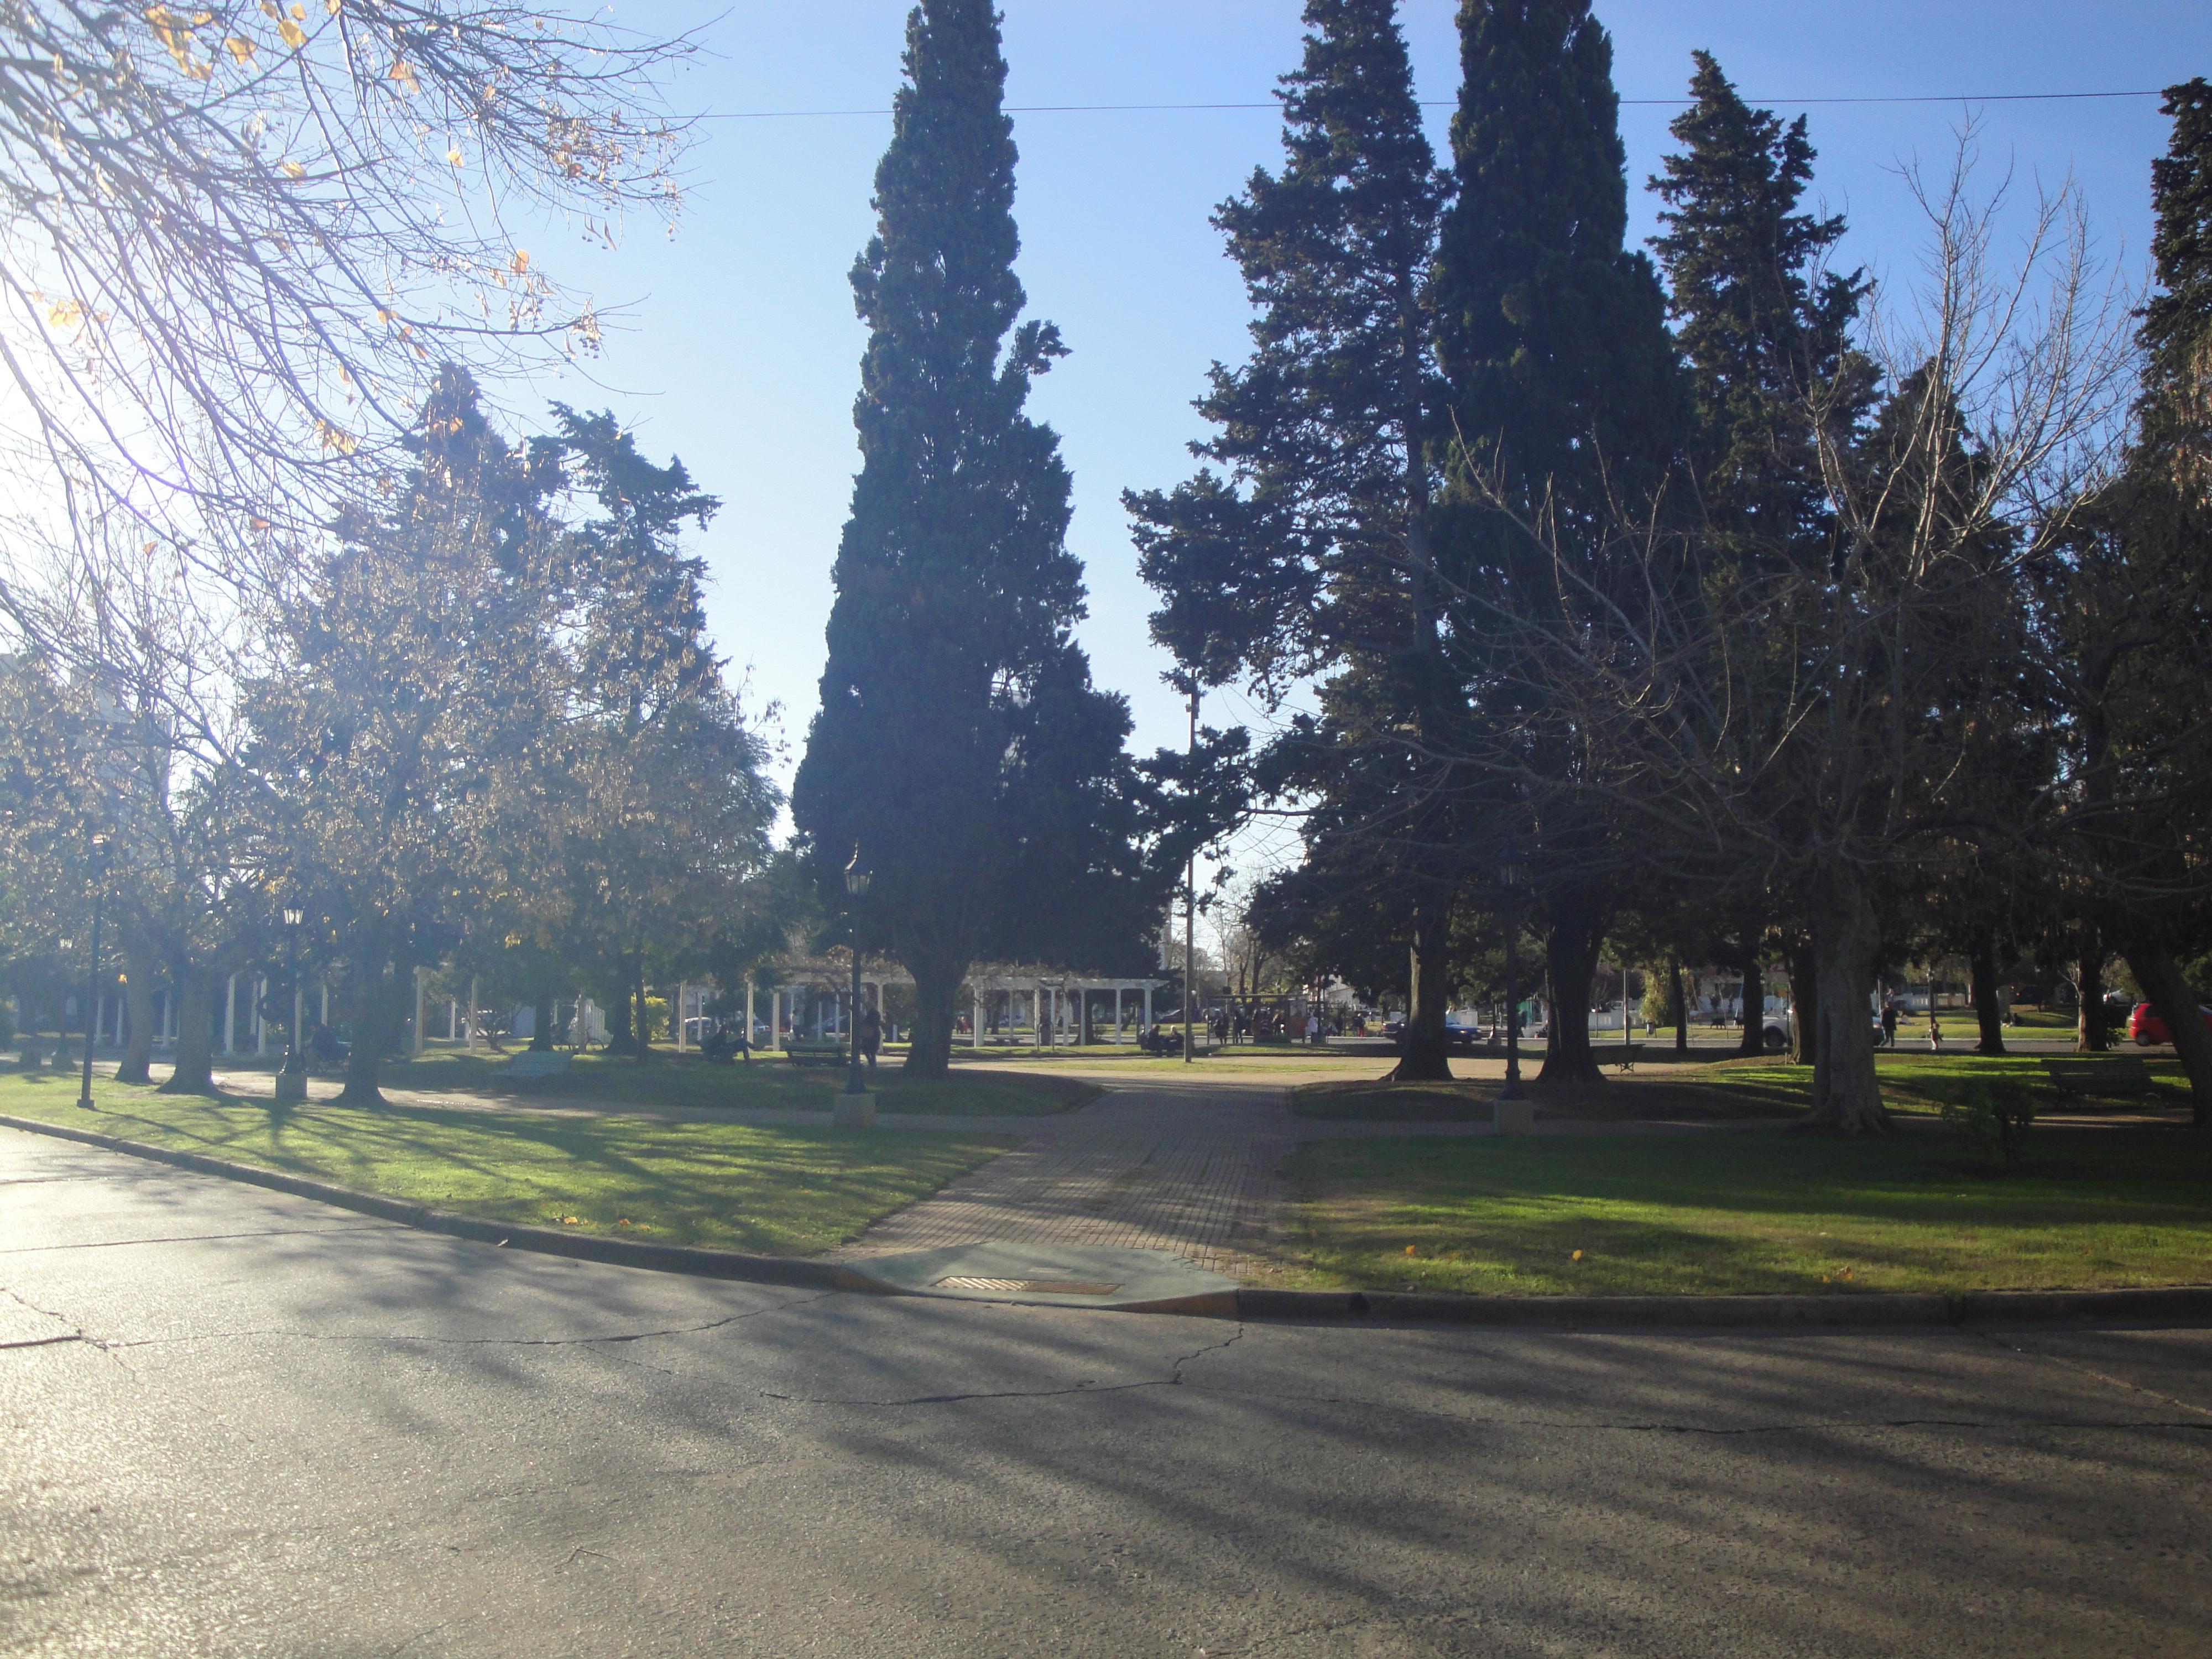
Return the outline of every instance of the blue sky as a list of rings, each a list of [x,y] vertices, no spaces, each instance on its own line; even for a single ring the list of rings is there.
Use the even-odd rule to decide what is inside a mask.
[[[788,775],[815,704],[833,557],[857,461],[849,416],[862,342],[845,275],[871,228],[870,180],[890,128],[885,116],[810,116],[704,121],[685,210],[672,240],[639,222],[614,252],[547,246],[557,274],[623,311],[590,386],[570,379],[507,394],[519,414],[534,393],[616,409],[653,454],[678,453],[725,508],[699,545],[715,578],[709,611],[719,645],[761,701],[780,702]],[[1206,366],[1242,356],[1247,310],[1207,214],[1279,151],[1279,121],[1268,110],[1017,114],[1021,273],[1034,313],[1058,322],[1073,352],[1037,388],[1032,408],[1060,432],[1076,484],[1073,545],[1089,568],[1091,617],[1082,631],[1098,681],[1132,697],[1139,750],[1182,740],[1182,718],[1145,632],[1150,597],[1137,580],[1119,492],[1185,477]],[[1796,99],[2144,90],[2212,70],[2212,8],[2197,3],[1791,3],[1791,0],[1601,5],[1624,100],[1680,98],[1695,47],[1712,51],[1746,95],[1789,113]],[[2011,171],[2016,192],[2072,178],[2084,191],[2102,254],[2139,274],[2148,261],[2148,162],[2164,148],[2166,125],[2150,100],[1810,106],[1820,195],[1851,221],[1846,261],[1905,279],[1923,238],[1897,167],[1912,155],[1942,161],[1961,117],[1976,111],[1988,181]],[[1300,54],[1295,0],[1005,0],[1010,105],[1261,102]],[[617,24],[659,33],[697,27],[707,51],[675,88],[679,108],[721,112],[884,109],[896,83],[906,5],[891,0],[736,0],[727,7],[632,3],[612,14]],[[1440,154],[1459,72],[1451,0],[1407,0],[1401,10]],[[1668,147],[1668,108],[1624,108],[1635,237],[1653,229],[1646,179]]]

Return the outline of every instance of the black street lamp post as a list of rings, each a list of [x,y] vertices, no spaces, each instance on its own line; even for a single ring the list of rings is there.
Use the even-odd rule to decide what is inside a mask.
[[[1525,1098],[1522,1090],[1518,1041],[1517,969],[1517,890],[1525,884],[1526,872],[1514,842],[1507,841],[1498,853],[1498,879],[1504,894],[1507,1067],[1504,1084],[1496,1098],[1500,1101],[1518,1101]]]
[[[297,957],[298,931],[304,918],[301,908],[288,907],[281,914],[286,931],[288,977],[292,995],[292,1013],[288,1026],[288,1044],[276,1082],[275,1097],[279,1104],[295,1103],[305,1101],[306,1057],[300,1030],[301,1003]]]
[[[843,1093],[848,1097],[866,1097],[869,1093],[862,1079],[860,1039],[861,971],[859,927],[859,902],[867,893],[872,873],[857,843],[853,858],[844,872],[845,886],[851,902],[848,906],[851,956],[851,1000],[848,1009],[848,1075]]]
[[[97,1110],[92,1093],[92,1049],[96,1028],[97,990],[99,981],[103,894],[108,863],[109,842],[106,835],[94,835],[90,844],[90,866],[93,880],[92,927],[85,994],[84,1043],[80,1096],[77,1104],[82,1110]]]

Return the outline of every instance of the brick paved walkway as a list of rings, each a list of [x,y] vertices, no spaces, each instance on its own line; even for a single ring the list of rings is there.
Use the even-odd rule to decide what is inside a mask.
[[[1038,1121],[1023,1145],[921,1202],[886,1218],[832,1256],[848,1259],[982,1242],[1095,1244],[1171,1250],[1210,1270],[1231,1274],[1249,1272],[1276,1197],[1281,1164],[1297,1139],[1310,1137],[1312,1127],[1291,1118],[1280,1085],[1213,1085],[1184,1091],[1139,1085],[1109,1086],[1103,1098],[1066,1117]]]

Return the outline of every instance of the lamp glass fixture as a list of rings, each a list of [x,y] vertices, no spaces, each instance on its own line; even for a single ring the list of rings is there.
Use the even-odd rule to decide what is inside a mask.
[[[1500,884],[1507,888],[1516,888],[1522,884],[1525,878],[1525,871],[1516,845],[1509,840],[1500,849],[1498,864],[1498,875]]]
[[[283,912],[283,920],[287,927],[297,927],[303,920],[303,913],[301,909],[287,908]]]
[[[857,897],[866,894],[872,875],[872,868],[866,863],[861,849],[856,845],[853,859],[844,871],[844,883],[848,894]]]

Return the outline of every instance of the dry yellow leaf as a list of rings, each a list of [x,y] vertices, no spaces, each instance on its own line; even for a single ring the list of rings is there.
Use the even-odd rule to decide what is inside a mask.
[[[410,94],[419,91],[419,80],[412,65],[402,60],[394,63],[388,73],[389,78],[402,84]]]
[[[526,272],[529,267],[531,257],[527,251],[518,249],[514,255],[511,264],[513,270],[519,275]]]
[[[447,160],[455,167],[463,167],[465,160],[463,153],[458,146],[452,146],[447,153]]]
[[[48,320],[51,325],[57,328],[74,327],[82,320],[82,309],[80,302],[72,298],[65,298],[50,306]]]
[[[1576,1261],[1580,1261],[1583,1256],[1583,1251],[1578,1249],[1572,1252],[1571,1259]]]
[[[281,170],[289,179],[296,180],[305,176],[306,170],[302,165],[295,161],[286,161],[282,165]]]
[[[240,37],[228,37],[223,45],[239,64],[244,65],[251,63],[255,54],[255,48],[252,43]]]
[[[278,19],[279,33],[288,46],[296,51],[304,46],[307,38],[305,33],[297,22],[289,18]]]

